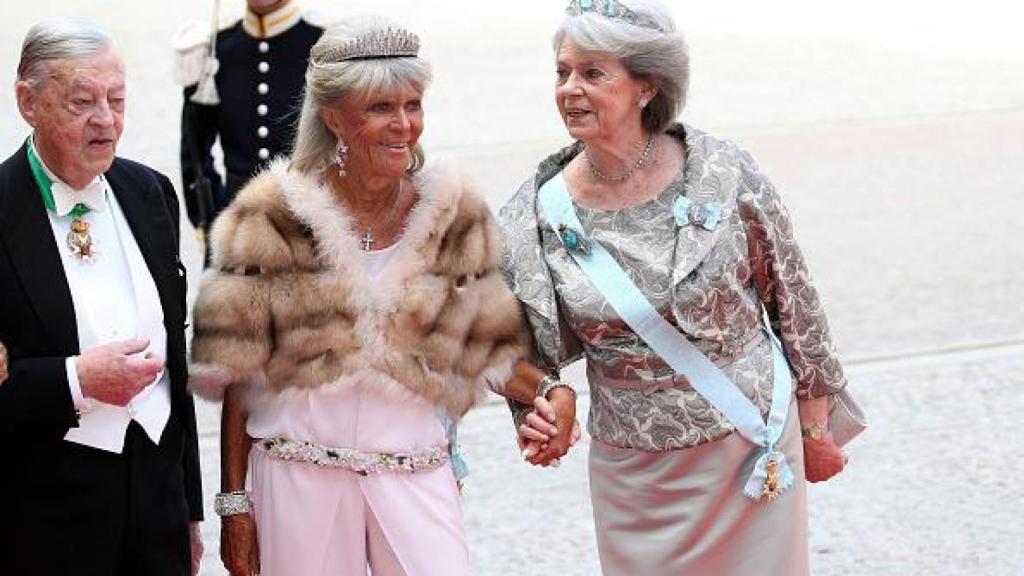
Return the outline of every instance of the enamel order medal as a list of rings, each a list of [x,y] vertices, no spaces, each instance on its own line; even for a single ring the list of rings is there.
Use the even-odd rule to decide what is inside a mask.
[[[83,262],[92,263],[99,254],[95,247],[89,230],[90,224],[80,218],[75,218],[72,222],[70,231],[67,237],[67,244],[71,254]]]
[[[96,249],[90,230],[90,224],[82,218],[92,210],[89,205],[80,203],[74,206],[68,213],[72,218],[71,229],[66,238],[67,246],[71,255],[82,262],[93,263],[99,254]],[[28,162],[41,195],[43,203],[49,212],[57,213],[56,205],[51,188],[54,184],[36,153],[30,137],[26,150]]]

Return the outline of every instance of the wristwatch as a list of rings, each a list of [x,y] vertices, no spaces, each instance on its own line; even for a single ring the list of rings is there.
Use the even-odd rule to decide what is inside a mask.
[[[572,386],[549,375],[544,375],[538,383],[536,394],[537,397],[542,397],[546,398],[548,393],[555,388],[565,388],[572,392],[575,396],[575,390]]]
[[[825,438],[829,431],[826,423],[818,423],[816,422],[807,427],[802,428],[802,437],[806,439],[810,439],[815,441],[819,441]]]

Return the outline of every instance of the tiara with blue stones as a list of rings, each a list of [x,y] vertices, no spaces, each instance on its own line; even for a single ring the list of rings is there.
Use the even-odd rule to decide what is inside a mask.
[[[417,35],[406,30],[398,28],[388,28],[384,30],[378,30],[367,33],[338,47],[331,48],[313,56],[314,60],[321,64],[353,60],[410,57],[417,57],[420,46],[420,40]]]
[[[610,19],[620,20],[632,25],[664,32],[655,20],[648,16],[637,13],[615,0],[571,0],[566,9],[566,14],[570,16],[577,16],[588,13],[594,13]]]

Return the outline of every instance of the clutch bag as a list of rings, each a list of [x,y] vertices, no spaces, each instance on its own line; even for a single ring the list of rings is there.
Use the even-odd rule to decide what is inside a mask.
[[[832,401],[829,414],[829,429],[835,442],[838,446],[843,447],[860,434],[867,428],[867,421],[862,409],[849,392],[847,387],[832,397]]]

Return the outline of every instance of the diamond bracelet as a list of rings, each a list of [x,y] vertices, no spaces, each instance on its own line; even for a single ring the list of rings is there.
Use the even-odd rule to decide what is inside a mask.
[[[214,511],[218,516],[223,517],[242,514],[246,514],[252,511],[252,503],[248,492],[244,491],[236,491],[217,493],[214,500]]]

